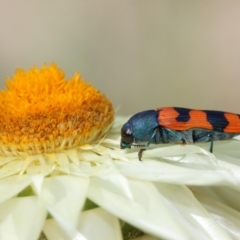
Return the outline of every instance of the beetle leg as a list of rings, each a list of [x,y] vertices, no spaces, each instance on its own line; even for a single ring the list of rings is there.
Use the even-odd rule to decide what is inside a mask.
[[[212,132],[208,134],[209,135],[205,137],[208,138],[208,142],[210,139],[210,147],[209,152],[213,153],[213,147],[214,135],[213,137],[214,133],[215,132]]]
[[[210,144],[210,148],[209,150],[212,154],[213,150],[213,134],[215,133],[212,132],[209,137],[210,137],[210,142],[211,140]]]
[[[164,128],[164,130],[168,131],[168,132],[180,140],[181,140],[182,144],[182,145],[186,145],[187,143],[186,138],[184,138],[180,135],[168,128]]]
[[[167,130],[166,128],[161,128],[162,141],[165,143],[166,143],[170,142],[168,141]]]
[[[139,160],[140,162],[142,157],[143,151],[147,150],[145,148],[144,149],[140,149],[140,150],[138,154],[138,155]]]
[[[212,154],[213,150],[213,146],[214,136],[214,131],[209,132],[205,134],[198,136],[200,135],[196,135],[196,131],[193,131],[193,138],[194,142],[206,142],[210,141],[210,148],[209,150]]]
[[[150,139],[142,150],[141,148],[138,154],[139,161],[141,161],[142,155],[144,151],[148,148],[150,144],[153,140],[157,132],[158,128],[155,128],[152,135]]]

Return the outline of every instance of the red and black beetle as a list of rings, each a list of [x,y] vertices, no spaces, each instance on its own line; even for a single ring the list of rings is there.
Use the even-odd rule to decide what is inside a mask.
[[[129,119],[127,123],[124,124],[121,130],[121,148],[131,148],[131,146],[145,146],[139,152],[139,160],[141,160],[143,151],[146,150],[151,143],[166,143],[180,141],[183,145],[187,142],[205,142],[210,141],[210,152],[213,152],[213,140],[222,140],[229,139],[239,134],[240,134],[240,115],[238,114],[226,112],[209,110],[199,110],[176,107],[163,107],[155,110],[149,110],[137,113]],[[142,142],[146,142],[146,145],[138,145]]]

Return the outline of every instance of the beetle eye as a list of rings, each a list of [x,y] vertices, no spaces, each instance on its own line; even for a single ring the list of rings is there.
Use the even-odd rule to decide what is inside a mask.
[[[131,128],[128,126],[124,125],[121,132],[122,140],[123,142],[128,143],[132,143],[133,141],[133,137]]]

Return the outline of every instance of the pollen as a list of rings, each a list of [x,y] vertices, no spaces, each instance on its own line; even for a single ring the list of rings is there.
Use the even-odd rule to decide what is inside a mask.
[[[7,156],[13,156],[25,154],[34,154],[56,152],[60,150],[68,149],[91,142],[100,138],[108,131],[114,118],[114,111],[111,102],[107,98],[91,85],[85,82],[81,77],[79,72],[69,79],[65,79],[64,72],[59,69],[53,62],[49,66],[45,65],[40,69],[36,67],[31,68],[28,72],[22,69],[17,69],[14,76],[10,79],[6,79],[6,89],[0,90],[0,155]]]

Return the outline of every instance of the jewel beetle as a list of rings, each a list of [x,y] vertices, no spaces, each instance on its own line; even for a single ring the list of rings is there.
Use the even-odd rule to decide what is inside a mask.
[[[234,113],[210,110],[201,110],[176,107],[162,107],[155,110],[148,110],[140,112],[134,115],[122,126],[121,133],[121,149],[131,148],[131,146],[144,147],[137,153],[140,161],[143,153],[151,143],[172,143],[179,142],[184,145],[188,142],[192,143],[201,142],[206,142],[210,141],[210,152],[213,152],[213,140],[226,140],[240,134],[240,115]],[[143,141],[147,144],[142,145]]]

